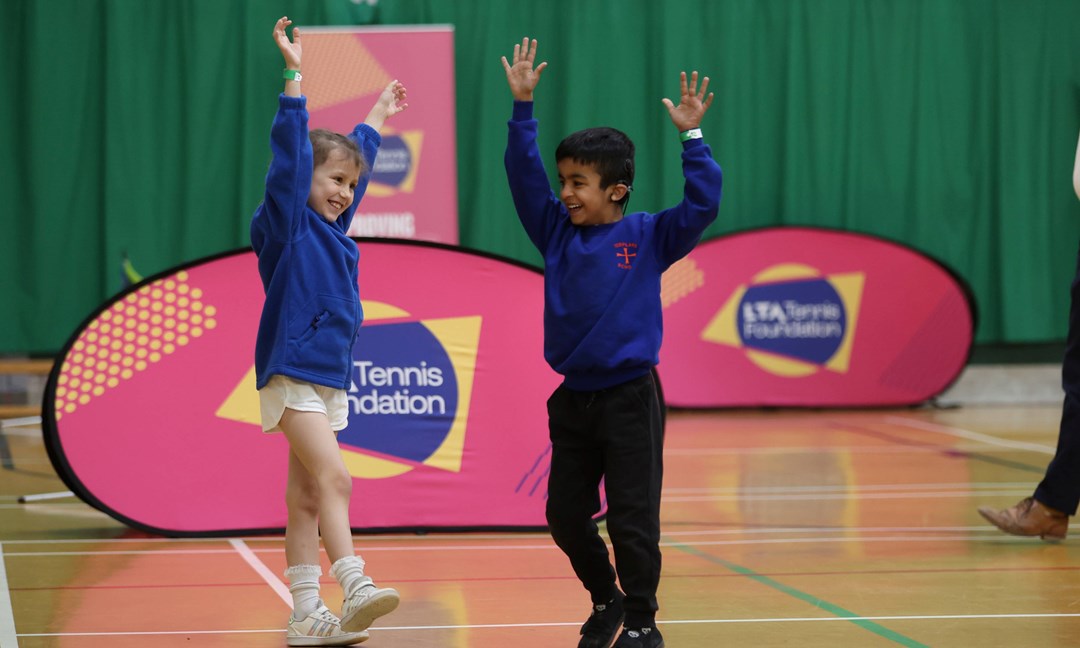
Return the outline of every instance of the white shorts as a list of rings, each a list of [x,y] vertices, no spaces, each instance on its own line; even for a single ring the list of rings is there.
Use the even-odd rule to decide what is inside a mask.
[[[281,432],[279,424],[285,409],[307,412],[320,412],[326,414],[332,430],[337,432],[348,426],[348,402],[345,390],[332,388],[303,381],[281,375],[274,375],[263,388],[259,390],[262,426],[264,433]]]

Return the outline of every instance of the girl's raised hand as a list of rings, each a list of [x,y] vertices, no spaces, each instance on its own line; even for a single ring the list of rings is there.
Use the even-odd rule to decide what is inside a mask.
[[[301,70],[301,40],[299,28],[293,28],[293,39],[291,43],[286,32],[287,28],[292,24],[291,20],[284,16],[276,22],[273,32],[273,36],[275,41],[283,55],[287,69]]]
[[[393,80],[383,89],[364,122],[379,132],[384,124],[386,119],[395,115],[406,109],[408,105],[405,101],[407,93],[405,87],[397,80]]]
[[[377,103],[383,108],[388,118],[406,109],[409,105],[405,102],[407,95],[406,87],[396,79],[388,84],[381,93]]]

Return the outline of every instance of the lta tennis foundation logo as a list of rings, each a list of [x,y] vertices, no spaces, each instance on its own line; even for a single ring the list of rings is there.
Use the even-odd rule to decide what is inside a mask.
[[[394,477],[421,466],[455,472],[461,469],[481,323],[480,316],[471,316],[415,321],[401,321],[410,314],[386,304],[364,302],[365,323],[353,348],[352,384],[348,390],[349,425],[339,436],[346,463],[352,475],[365,478]],[[396,321],[379,322],[392,318]]]
[[[396,134],[384,133],[378,155],[375,161],[370,181],[365,195],[370,197],[389,198],[405,194],[412,194],[416,185],[416,178],[424,132],[415,130]],[[349,230],[349,236],[415,238],[417,232],[416,215],[411,209],[374,212],[359,211]]]
[[[408,312],[385,303],[364,301],[365,320],[352,351],[351,383],[348,389],[349,426],[339,434],[342,455],[352,476],[371,479],[394,477],[422,467],[457,473],[461,472],[482,317],[470,316],[412,321]],[[255,388],[254,366],[216,413],[223,418],[259,424],[258,394]]]
[[[702,332],[702,340],[743,348],[747,358],[764,370],[779,376],[798,377],[811,375],[822,369],[846,373],[849,367],[865,274],[861,273],[823,275],[816,269],[802,264],[780,264],[766,269],[753,277],[749,285],[740,285]]]
[[[374,196],[391,196],[398,192],[410,193],[414,190],[416,182],[416,170],[418,166],[423,138],[423,131],[413,130],[397,134],[387,133],[383,134],[378,154],[375,161],[367,194]]]

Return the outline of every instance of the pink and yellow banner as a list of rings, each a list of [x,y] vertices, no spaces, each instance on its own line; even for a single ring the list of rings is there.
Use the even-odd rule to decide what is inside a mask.
[[[311,128],[321,127],[348,134],[365,117],[381,91],[395,78],[407,85],[409,108],[387,121],[382,131],[383,139],[368,190],[357,211],[349,235],[365,237],[387,237],[458,244],[454,52],[453,31],[450,26],[434,26],[363,28],[303,28],[304,66],[303,92],[307,97]]]
[[[867,235],[797,226],[748,231],[707,241],[665,273],[662,284],[665,332],[659,368],[669,406],[693,408],[772,406],[826,407],[915,405],[937,395],[957,379],[970,354],[974,329],[974,301],[965,285],[941,264],[910,248]]]
[[[362,240],[359,272],[365,319],[352,353],[349,426],[338,436],[347,465],[355,480],[350,521],[357,530],[419,529],[544,528],[549,446],[545,401],[559,381],[542,356],[542,275],[536,270],[505,260],[436,244]],[[47,447],[58,473],[79,497],[135,528],[172,535],[208,535],[282,530],[286,521],[284,498],[288,447],[283,435],[262,433],[253,364],[254,342],[264,298],[253,252],[240,251],[198,262],[148,279],[103,306],[69,341],[47,384],[44,428]]]

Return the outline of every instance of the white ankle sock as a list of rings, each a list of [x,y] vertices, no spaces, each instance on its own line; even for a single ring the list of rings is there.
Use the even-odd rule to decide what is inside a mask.
[[[341,584],[346,599],[350,598],[357,590],[366,585],[373,585],[372,579],[364,575],[365,562],[358,556],[347,556],[334,562],[329,573]]]
[[[299,621],[317,609],[320,603],[319,590],[319,578],[322,574],[321,566],[316,565],[296,565],[287,567],[284,574],[289,581],[289,590],[293,599],[293,618]]]

